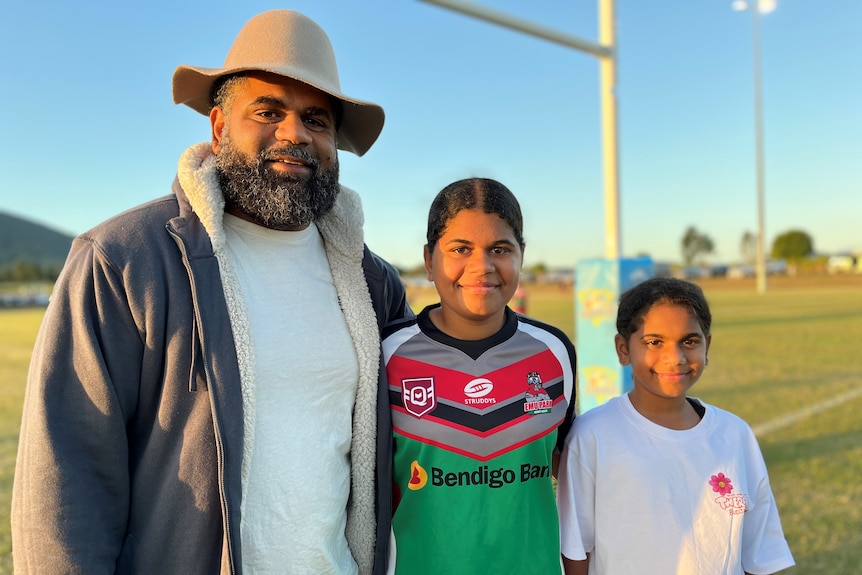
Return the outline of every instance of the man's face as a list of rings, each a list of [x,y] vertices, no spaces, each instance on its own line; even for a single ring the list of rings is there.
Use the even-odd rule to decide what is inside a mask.
[[[242,218],[272,229],[300,230],[332,208],[339,189],[335,118],[328,96],[324,93],[297,81],[271,74],[253,73],[237,85],[225,106],[227,110],[215,106],[210,115],[213,132],[213,144],[220,182],[226,201],[226,211]]]

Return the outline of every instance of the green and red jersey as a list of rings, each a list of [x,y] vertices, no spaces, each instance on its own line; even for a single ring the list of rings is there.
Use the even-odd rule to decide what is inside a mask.
[[[414,575],[509,573],[552,573],[560,571],[559,528],[552,478],[552,459],[555,448],[561,447],[574,415],[576,361],[574,347],[560,330],[507,310],[506,323],[498,333],[482,341],[459,341],[437,330],[430,320],[427,307],[418,317],[392,326],[386,331],[383,343],[394,429],[394,513],[393,520],[395,573]]]

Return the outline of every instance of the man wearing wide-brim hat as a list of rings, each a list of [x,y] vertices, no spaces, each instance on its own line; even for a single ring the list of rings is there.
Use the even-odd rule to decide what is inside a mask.
[[[173,193],[118,215],[77,238],[53,294],[34,351],[25,402],[13,493],[13,556],[15,573],[300,573],[365,574],[385,572],[391,520],[391,433],[385,376],[380,369],[379,335],[382,324],[411,314],[398,273],[363,244],[361,203],[356,193],[339,185],[338,148],[362,156],[378,137],[385,119],[381,107],[343,94],[330,41],[320,26],[297,12],[277,10],[255,16],[242,28],[221,68],[178,67],[173,78],[174,100],[210,117],[211,141],[190,147],[181,157]]]

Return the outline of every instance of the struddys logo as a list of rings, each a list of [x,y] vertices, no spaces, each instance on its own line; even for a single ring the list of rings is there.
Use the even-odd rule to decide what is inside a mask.
[[[420,418],[435,409],[437,404],[433,377],[427,377],[423,378],[402,379],[402,394],[403,404],[407,412],[419,419]]]
[[[486,378],[476,378],[467,383],[464,388],[464,405],[488,405],[496,403],[496,398],[492,397],[485,397],[492,392],[494,387],[492,381]]]
[[[524,412],[532,415],[546,413],[550,412],[552,408],[552,401],[548,393],[544,388],[541,378],[538,372],[529,372],[527,375],[527,390],[525,394]]]
[[[744,494],[733,494],[733,487],[731,479],[722,473],[710,477],[709,484],[713,491],[720,495],[714,501],[724,510],[731,515],[737,515],[742,514],[748,511],[748,497]]]

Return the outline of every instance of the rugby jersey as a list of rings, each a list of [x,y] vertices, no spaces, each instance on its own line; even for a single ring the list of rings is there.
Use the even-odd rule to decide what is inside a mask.
[[[507,310],[504,328],[486,340],[462,341],[444,334],[431,323],[428,312],[438,304],[424,309],[418,316],[393,325],[384,331],[383,350],[387,373],[394,434],[394,507],[393,524],[395,572],[403,575],[513,573],[560,573],[559,528],[552,479],[552,459],[555,448],[561,448],[574,416],[576,363],[574,346],[559,329]]]

